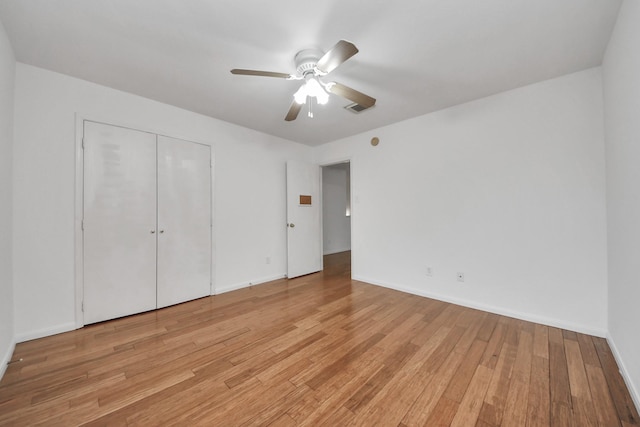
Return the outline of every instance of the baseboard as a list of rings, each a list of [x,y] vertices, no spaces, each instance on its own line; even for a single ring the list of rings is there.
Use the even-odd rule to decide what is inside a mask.
[[[606,339],[619,368],[622,378],[623,378],[632,398],[637,410],[640,410],[640,395],[639,391],[636,386],[633,382],[629,374],[625,364],[617,348],[613,339],[609,333],[607,333]]]
[[[7,351],[2,358],[0,368],[0,380],[2,379],[14,352],[16,343],[15,340],[12,340],[7,350]]]
[[[224,286],[214,289],[213,295],[216,295],[241,289],[262,284],[273,281],[285,278],[287,276],[283,273],[281,274],[262,278],[253,280],[249,282],[245,282]]]
[[[19,334],[16,335],[16,342],[19,343],[32,340],[62,333],[71,331],[77,329],[75,322],[70,322],[65,324],[64,324],[53,327],[30,332]]]
[[[537,316],[533,314],[514,311],[495,306],[477,303],[475,301],[462,299],[425,291],[409,287],[400,286],[395,284],[387,283],[372,279],[360,276],[353,276],[352,279],[400,291],[458,305],[518,319],[546,325],[581,333],[601,337],[605,337],[608,332],[604,329],[591,328],[581,325],[541,316]]]

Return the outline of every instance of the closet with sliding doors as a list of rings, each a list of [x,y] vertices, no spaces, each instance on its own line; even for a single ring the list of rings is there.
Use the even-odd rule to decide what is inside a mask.
[[[127,128],[85,120],[83,124],[83,304],[84,325],[164,307],[211,294],[212,254],[212,159],[210,146]]]

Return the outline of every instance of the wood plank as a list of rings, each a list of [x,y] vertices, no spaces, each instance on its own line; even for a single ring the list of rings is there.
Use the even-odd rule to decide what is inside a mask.
[[[640,425],[640,418],[624,382],[612,353],[605,339],[603,338],[591,337],[596,350],[612,397],[617,411],[618,416],[622,423],[627,423],[631,425]]]
[[[566,330],[562,330],[563,338],[566,340],[578,341],[577,335],[577,333],[572,331]]]
[[[429,365],[428,361],[433,353],[444,345],[453,346],[450,342],[459,334],[448,327],[441,326],[438,330],[418,351],[404,367],[361,411],[356,420],[363,425],[375,425],[396,424],[402,421],[403,417],[412,406],[419,407],[419,413],[428,415],[429,409],[420,402],[423,392],[428,389],[433,390],[439,397],[444,391],[449,380],[462,359],[462,354],[456,353],[446,359],[444,364],[440,366],[436,372],[432,372],[433,367]],[[434,406],[437,399],[433,402]]]
[[[529,394],[529,386],[531,371],[533,347],[533,338],[529,332],[521,331],[519,335],[519,340],[517,352],[512,373],[501,426],[524,426],[526,423],[527,410]]]
[[[548,327],[541,325],[536,324],[535,327],[534,338],[533,351],[533,355],[539,357],[547,359],[549,358],[549,351],[548,347],[549,337]]]
[[[602,426],[609,426],[613,427],[620,426],[621,423],[617,415],[615,406],[606,381],[604,373],[600,367],[596,367],[591,364],[585,364],[585,367],[589,383],[589,386],[593,399],[594,410],[598,419],[598,424]]]
[[[531,362],[533,350],[533,338],[530,333],[523,331],[519,335],[519,341],[512,374],[512,378],[525,384],[529,383],[531,371]]]
[[[313,391],[309,388],[304,386],[296,388],[290,393],[286,394],[266,407],[241,425],[244,426],[258,426],[271,425],[281,418],[283,413],[284,413],[294,404]]]
[[[509,427],[511,426],[516,427],[526,425],[527,408],[528,400],[528,391],[529,385],[514,377],[510,385],[508,397],[505,404],[505,407],[501,426]]]
[[[479,418],[488,424],[499,426],[502,421],[505,406],[508,394],[511,375],[517,352],[517,347],[507,343],[503,344],[501,352],[495,367],[494,372],[485,397],[485,401],[480,411]]]
[[[316,390],[312,397],[317,405],[314,411],[297,417],[296,422],[307,425],[321,425],[325,424],[330,425],[331,420],[340,414],[347,416],[351,419],[355,414],[345,406],[345,401],[349,402],[349,396],[352,396],[377,374],[382,368],[378,361],[373,361],[369,360],[362,363],[351,373],[331,383],[325,383],[321,390]]]
[[[488,341],[487,346],[480,362],[480,364],[489,368],[494,369],[500,355],[506,334],[506,327],[503,323],[497,322],[492,334]]]
[[[429,417],[424,425],[427,426],[450,426],[458,411],[459,403],[443,397],[444,398],[439,399]],[[411,426],[408,424],[404,424],[408,427]]]
[[[348,399],[344,406],[352,412],[356,412],[362,407],[369,403],[374,396],[384,387],[419,349],[415,344],[407,342],[395,352],[386,359],[383,364],[384,367],[380,370],[372,377],[354,394]]]
[[[286,414],[283,414],[271,424],[268,425],[271,427],[292,427],[298,425],[295,421],[289,414],[285,413]]]
[[[590,335],[580,334],[577,334],[581,354],[585,365],[590,365],[594,367],[601,367],[600,361],[596,350]]]
[[[534,355],[532,359],[531,380],[529,386],[529,394],[526,425],[529,427],[542,427],[550,425],[550,392],[549,383],[550,379],[549,368],[549,359],[535,354],[536,352],[534,343]]]
[[[331,377],[335,376],[336,372],[343,368],[356,359],[374,345],[384,338],[384,335],[377,333],[346,351],[344,355],[335,361],[329,364],[321,371],[305,382],[308,386],[314,389],[318,388]]]
[[[481,365],[478,365],[461,402],[451,423],[452,427],[460,426],[461,427],[474,425],[477,421],[482,405],[493,371]]]
[[[420,385],[415,386],[411,389],[416,396],[406,400],[410,401],[410,405],[405,408],[403,417],[401,420],[407,427],[414,426],[425,425],[434,412],[434,417],[443,419],[436,407],[442,400],[442,396],[463,359],[464,355],[457,353],[453,353],[439,368],[436,372],[430,372],[425,363],[419,372],[425,376],[419,378],[424,378]],[[447,402],[458,403],[447,399]],[[451,405],[446,405],[447,409]]]
[[[497,325],[500,316],[492,313],[488,313],[484,320],[479,330],[477,335],[477,339],[488,342],[493,335],[493,333]]]
[[[554,328],[549,328],[549,349],[550,371],[550,396],[552,407],[552,416],[556,405],[562,405],[570,410],[572,406],[571,393],[567,364],[565,353],[564,341],[561,331]],[[557,420],[565,419],[562,417],[552,417],[552,424]],[[558,409],[559,413],[564,411]]]
[[[487,343],[481,340],[476,340],[466,354],[455,374],[449,383],[444,393],[444,397],[460,403],[468,390],[473,377],[477,370],[479,363],[479,361],[486,347]],[[490,369],[489,372],[494,373]]]
[[[573,414],[578,424],[584,426],[596,426],[598,423],[593,407],[591,392],[589,386],[579,345],[576,336],[576,340],[565,339],[565,350],[567,362],[572,401]]]

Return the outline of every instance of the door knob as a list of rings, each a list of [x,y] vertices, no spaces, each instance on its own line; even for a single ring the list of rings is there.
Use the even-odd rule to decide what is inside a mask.
[[[164,233],[164,230],[160,230],[159,233],[162,234]]]
[[[294,228],[295,226],[295,224],[294,223],[290,223],[289,226],[289,227]]]
[[[156,231],[155,230],[151,230],[150,232],[151,234],[155,234]]]

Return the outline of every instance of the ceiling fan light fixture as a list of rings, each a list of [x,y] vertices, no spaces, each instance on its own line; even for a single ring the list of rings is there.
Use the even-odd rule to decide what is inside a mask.
[[[309,109],[308,116],[313,117],[311,98],[315,98],[317,104],[323,105],[328,102],[330,93],[346,99],[363,108],[369,108],[375,105],[376,99],[351,88],[336,82],[325,83],[320,80],[358,52],[354,44],[345,40],[341,40],[326,53],[314,48],[301,50],[294,57],[296,68],[295,74],[245,69],[232,69],[231,73],[236,75],[259,76],[277,78],[288,80],[305,80],[294,95],[294,99],[284,120],[289,122],[295,120],[300,112],[303,105],[307,104]]]

